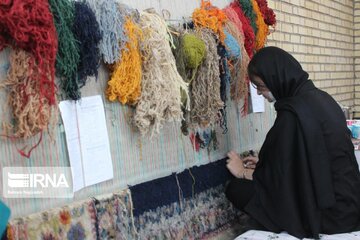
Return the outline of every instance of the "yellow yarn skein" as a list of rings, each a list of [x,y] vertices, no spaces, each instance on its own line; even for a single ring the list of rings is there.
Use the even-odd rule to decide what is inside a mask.
[[[141,93],[141,84],[142,70],[141,68],[142,64],[139,43],[139,41],[142,37],[142,30],[130,19],[132,18],[127,17],[124,26],[125,32],[128,37],[128,41],[126,44],[126,48],[122,50],[121,55],[121,60],[115,64],[114,70],[111,75],[111,79],[108,81],[108,87],[106,91],[106,95],[109,101],[115,101],[117,100],[123,104],[128,104],[133,105],[137,103],[140,97]]]
[[[267,35],[269,34],[269,27],[265,22],[259,7],[256,1],[257,0],[251,0],[252,2],[253,9],[256,14],[257,18],[256,19],[256,23],[258,30],[256,34],[256,42],[255,47],[256,51],[257,51],[264,47],[267,39]]]

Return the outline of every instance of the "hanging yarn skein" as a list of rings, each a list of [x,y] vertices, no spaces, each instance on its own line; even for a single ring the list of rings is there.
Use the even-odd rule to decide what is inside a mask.
[[[195,77],[197,72],[200,65],[204,59],[206,54],[206,48],[205,44],[203,40],[196,36],[191,29],[188,33],[182,33],[179,37],[174,39],[178,39],[178,43],[174,43],[175,47],[174,52],[176,61],[177,69],[179,73],[185,82],[190,83]],[[186,96],[182,95],[182,102],[185,107],[186,104]]]
[[[39,75],[37,68],[32,68],[32,58],[30,54],[23,50],[15,49],[10,52],[10,67],[7,78],[0,86],[8,87],[8,100],[10,107],[13,111],[14,122],[14,126],[7,124],[7,128],[12,131],[14,137],[29,138],[47,128],[49,123],[55,124],[57,117],[51,117],[52,107],[47,99],[41,97],[39,89],[40,89],[40,81],[33,80],[34,75]]]
[[[204,58],[206,53],[206,47],[204,41],[203,41],[194,34],[183,34],[182,39],[181,43],[182,43],[181,49],[183,50],[184,60],[187,68],[196,70],[200,65]]]
[[[220,95],[222,102],[223,100],[224,105],[222,109],[220,109],[221,118],[219,123],[221,128],[222,128],[224,134],[228,131],[227,124],[226,103],[228,99],[229,94],[228,93],[230,86],[230,74],[227,57],[229,56],[229,51],[222,44],[218,44],[217,49],[219,57],[220,57],[219,63],[220,81],[221,79],[220,86]],[[230,54],[240,54],[240,50],[239,45],[237,49],[236,50],[236,46],[232,46],[232,51],[234,51]],[[225,35],[226,35],[225,42],[229,42],[230,35],[228,32],[224,31]],[[231,43],[235,45],[232,41]]]
[[[133,105],[137,103],[140,97],[141,93],[141,78],[142,74],[141,70],[142,64],[139,44],[142,37],[142,32],[140,28],[133,21],[130,17],[126,17],[124,27],[129,40],[126,44],[126,49],[123,48],[120,61],[115,64],[113,72],[111,73],[111,77],[108,83],[108,87],[106,91],[106,96],[110,101],[114,101],[117,99],[123,104],[128,104]]]
[[[252,27],[251,27],[249,19],[245,16],[238,2],[234,2],[230,4],[230,6],[237,14],[242,24],[242,28],[245,38],[244,45],[250,59],[251,59],[254,53],[255,45],[256,41],[254,32]]]
[[[144,39],[141,45],[141,49],[143,57],[143,74],[141,82],[142,91],[140,99],[136,107],[134,118],[134,123],[139,129],[141,134],[144,135],[150,132],[150,136],[158,134],[164,123],[168,121],[178,120],[179,122],[182,118],[181,103],[181,88],[188,97],[188,85],[181,77],[177,71],[175,60],[170,47],[169,40],[170,35],[165,21],[157,14],[149,12],[142,12],[140,15],[140,25],[144,35]]]
[[[220,86],[219,57],[217,51],[217,46],[215,37],[210,29],[201,28],[196,31],[198,35],[206,44],[206,57],[200,66],[198,73],[191,85],[191,122],[193,130],[198,126],[203,127],[214,126],[219,120],[219,111],[223,108],[224,104],[221,99],[220,94]]]
[[[0,51],[8,46],[24,49],[32,54],[31,59],[32,57],[30,68],[33,68],[36,63],[39,75],[37,75],[31,78],[32,80],[40,82],[39,90],[40,98],[46,98],[51,106],[56,103],[55,93],[56,89],[55,82],[55,62],[57,49],[58,45],[56,32],[51,11],[50,13],[48,2],[45,0],[39,0],[34,2],[33,0],[15,0],[11,1],[6,1],[0,5]]]
[[[256,0],[256,2],[257,2],[263,17],[266,24],[274,27],[276,24],[276,16],[273,10],[270,8],[268,6],[267,0]]]
[[[225,35],[223,31],[223,24],[227,21],[227,17],[226,16],[222,10],[212,5],[211,5],[210,1],[206,1],[202,0],[201,3],[201,7],[195,9],[192,15],[192,19],[195,26],[198,27],[203,27],[208,28],[212,30],[217,34],[218,34],[220,42],[223,43],[225,38]]]
[[[244,115],[247,111],[248,95],[248,82],[247,67],[250,59],[247,52],[245,48],[245,38],[241,22],[235,10],[230,6],[228,6],[223,10],[228,17],[229,21],[225,24],[225,28],[237,41],[241,49],[241,58],[234,58],[230,56],[230,60],[231,64],[230,66],[231,78],[231,84],[230,90],[231,98],[237,102],[239,102],[243,97],[244,101],[243,110]]]
[[[115,0],[86,0],[95,14],[97,21],[99,24],[102,35],[102,39],[100,43],[100,51],[103,57],[104,62],[108,64],[113,64],[120,60],[122,50],[125,49],[125,45],[127,41],[127,38],[125,34],[123,25],[125,21],[123,15],[120,13],[118,5]]]
[[[80,59],[78,42],[76,40],[72,32],[72,28],[74,23],[74,17],[75,9],[74,2],[67,0],[49,0],[50,7],[54,17],[54,20],[58,37],[59,45],[56,60],[56,73],[60,79],[60,85],[63,91],[64,91],[65,97],[74,100],[80,99],[80,92],[79,87],[77,83],[77,68]]]
[[[264,19],[257,3],[255,0],[251,0],[253,7],[255,13],[257,17],[256,19],[256,23],[258,31],[257,30],[256,37],[256,41],[255,50],[257,51],[264,47],[266,43],[268,32],[269,34],[269,29],[268,25],[264,22]]]
[[[225,42],[226,52],[225,56],[230,58],[237,59],[241,58],[241,51],[240,46],[238,42],[233,35],[228,32],[229,31],[224,30],[225,36],[226,34]]]
[[[256,36],[258,29],[256,23],[256,19],[257,17],[253,9],[252,2],[252,0],[238,0],[239,4],[245,15],[249,20],[254,33]]]
[[[200,65],[204,59],[206,55],[206,49],[205,42],[197,36],[192,30],[189,30],[185,33],[181,33],[179,37],[174,37],[178,41],[174,42],[175,47],[174,51],[175,59],[176,59],[177,69],[179,73],[186,82],[190,84],[196,76],[198,70]],[[189,110],[183,109],[183,117],[182,124],[181,128],[184,135],[188,135],[188,126],[190,122],[190,115]],[[187,103],[186,101],[190,101],[190,99],[186,99],[186,95],[182,91],[182,103],[185,107]]]
[[[239,32],[235,25],[230,21],[225,24],[226,31],[236,40],[239,45],[241,54],[241,58],[237,58],[234,56],[228,56],[231,63],[232,67],[230,68],[231,76],[230,90],[231,98],[237,102],[244,98],[244,101],[247,102],[248,88],[248,82],[247,67],[249,62],[249,58],[243,44],[243,40],[242,36]],[[225,47],[232,48],[227,43]]]
[[[32,146],[28,152],[25,152],[25,148],[17,151],[23,156],[29,158],[32,150],[40,144],[42,137],[42,132],[47,129],[48,125],[57,120],[57,111],[53,111],[56,107],[55,64],[56,54],[58,45],[56,33],[52,15],[47,1],[16,0],[0,4],[0,51],[9,45],[13,48],[10,59],[10,68],[7,79],[2,83],[0,87],[6,87],[9,93],[8,97],[8,101],[12,111],[13,124],[8,124],[4,123],[5,136],[13,140],[19,138],[28,138],[40,133],[40,138],[36,145]]]
[[[244,34],[241,20],[240,20],[238,15],[234,9],[229,5],[223,9],[223,11],[226,15],[229,21],[226,23],[225,24],[225,25],[229,22],[231,22],[235,25],[238,30],[240,35],[241,35],[243,42],[242,40],[242,45],[244,45],[244,41],[245,37]]]
[[[78,43],[79,47],[79,63],[77,68],[78,82],[80,88],[86,84],[86,80],[88,76],[93,76],[97,77],[98,73],[98,69],[100,62],[100,51],[98,45],[102,37],[99,26],[94,13],[91,9],[86,2],[75,2],[75,17],[72,31]]]

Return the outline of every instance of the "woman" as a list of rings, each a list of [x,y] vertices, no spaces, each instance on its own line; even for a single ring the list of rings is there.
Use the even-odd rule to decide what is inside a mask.
[[[349,131],[346,125],[346,120],[341,109],[330,95],[316,88],[297,60],[285,51],[275,47],[267,47],[260,50],[249,63],[248,71],[251,82],[257,88],[258,94],[262,95],[270,102],[276,99],[275,106],[277,116],[274,124],[268,133],[259,154],[258,160],[253,157],[242,159],[233,151],[228,154],[229,158],[227,167],[236,178],[227,186],[226,193],[229,200],[238,208],[246,212],[267,230],[275,232],[285,231],[299,238],[308,237],[318,238],[319,233],[331,234],[354,231],[358,229],[360,217],[360,175]]]

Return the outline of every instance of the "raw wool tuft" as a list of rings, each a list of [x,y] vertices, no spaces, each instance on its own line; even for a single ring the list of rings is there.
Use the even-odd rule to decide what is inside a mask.
[[[49,101],[45,98],[42,98],[40,94],[40,82],[33,80],[34,76],[39,75],[39,71],[35,68],[31,68],[33,59],[32,59],[31,55],[23,50],[17,49],[11,50],[10,59],[10,67],[7,78],[0,86],[1,87],[6,87],[8,92],[8,102],[13,114],[13,124],[5,124],[4,127],[6,131],[5,135],[17,138],[28,138],[34,136],[40,132],[47,129],[48,125],[50,124],[54,125],[57,119],[57,114],[52,114],[55,109],[55,105],[50,105]]]
[[[269,29],[268,25],[264,22],[264,19],[257,3],[256,0],[251,0],[253,7],[255,13],[257,17],[256,19],[256,23],[258,31],[257,31],[256,35],[256,39],[255,50],[257,51],[264,47],[266,43],[267,37],[267,36],[269,33]]]
[[[9,45],[10,47],[23,49],[31,53],[31,57],[32,59],[30,67],[39,69],[39,75],[30,77],[33,79],[31,80],[40,82],[39,90],[40,98],[46,98],[50,105],[56,104],[55,91],[56,93],[55,78],[55,61],[58,44],[57,37],[52,15],[49,9],[48,1],[44,0],[32,1],[34,0],[13,0],[11,1],[3,1],[0,6],[0,51]]]
[[[125,49],[125,43],[127,42],[127,38],[124,31],[124,16],[120,13],[117,2],[113,0],[86,0],[89,4],[91,8],[94,12],[102,34],[102,39],[100,43],[100,51],[106,64],[113,64],[119,61],[121,57],[120,55],[123,49]]]
[[[208,28],[212,30],[217,34],[218,34],[220,42],[223,43],[225,38],[225,35],[223,31],[223,24],[227,21],[227,17],[226,16],[222,10],[212,5],[211,5],[210,1],[206,1],[202,0],[201,3],[201,7],[195,9],[192,15],[192,19],[195,26],[197,27],[201,27]]]
[[[247,67],[250,60],[245,49],[243,35],[241,35],[235,25],[230,21],[226,23],[225,28],[238,42],[241,49],[241,58],[231,58],[229,59],[231,63],[232,67],[230,69],[231,75],[230,90],[231,98],[237,102],[244,98],[246,102],[248,95],[248,80]]]
[[[140,97],[141,91],[141,80],[142,74],[141,70],[142,66],[141,67],[142,62],[141,57],[139,44],[142,37],[142,32],[138,25],[129,17],[127,17],[124,26],[129,40],[126,44],[126,49],[122,49],[121,60],[115,64],[114,69],[111,75],[110,81],[108,83],[108,87],[106,91],[106,97],[111,101],[119,100],[122,104],[127,104],[133,105],[137,103]]]
[[[49,0],[50,7],[54,17],[54,20],[58,37],[58,41],[59,45],[56,60],[56,73],[60,80],[60,85],[63,90],[65,94],[65,97],[74,100],[80,99],[80,91],[79,87],[77,83],[77,68],[80,59],[78,42],[77,42],[73,33],[72,34],[72,29],[74,22],[74,17],[75,9],[74,2],[67,0]]]
[[[202,128],[215,125],[219,120],[219,111],[223,108],[224,104],[221,99],[220,94],[220,86],[219,57],[217,53],[217,44],[214,36],[211,30],[203,28],[197,30],[198,35],[206,44],[206,52],[207,54],[205,59],[199,68],[198,74],[192,83],[191,86],[191,119],[192,128],[194,129],[198,126],[202,127]]]
[[[88,76],[93,76],[97,77],[98,73],[98,69],[100,62],[100,51],[98,46],[100,41],[102,37],[99,26],[94,13],[91,9],[86,2],[75,2],[75,16],[74,23],[72,29],[74,35],[77,41],[78,41],[80,58],[77,70],[78,79],[78,83],[80,88],[84,86],[86,82]]]
[[[134,123],[143,135],[149,133],[151,137],[159,132],[165,122],[175,120],[179,121],[182,119],[181,102],[181,88],[188,96],[188,84],[185,83],[177,71],[175,60],[170,47],[169,40],[170,35],[165,21],[158,14],[143,11],[140,15],[140,25],[144,35],[144,40],[141,47],[143,58],[143,74],[141,82],[142,91],[140,99],[136,107],[134,118]]]

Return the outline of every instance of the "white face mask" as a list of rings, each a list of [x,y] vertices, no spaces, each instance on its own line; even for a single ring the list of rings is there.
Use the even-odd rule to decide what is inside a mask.
[[[269,91],[269,102],[275,102],[276,100],[272,93]]]
[[[263,97],[267,99],[269,103],[270,102],[275,102],[276,100],[272,93],[269,91],[265,92],[262,92]]]

